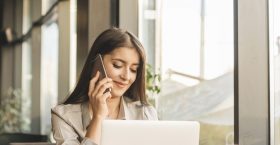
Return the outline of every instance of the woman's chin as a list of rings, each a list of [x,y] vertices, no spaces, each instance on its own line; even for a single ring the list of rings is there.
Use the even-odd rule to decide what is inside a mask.
[[[122,92],[113,92],[115,91],[111,92],[112,97],[110,98],[118,98],[124,95],[123,94]]]

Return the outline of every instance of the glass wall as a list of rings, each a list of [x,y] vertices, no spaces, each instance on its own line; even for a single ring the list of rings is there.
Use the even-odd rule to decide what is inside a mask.
[[[156,0],[140,0],[141,3],[139,11],[139,17],[140,21],[139,28],[139,38],[140,40],[143,44],[146,49],[147,47],[146,51],[148,59],[148,63],[154,68],[155,68],[155,61],[154,57],[155,53],[155,49],[156,45],[155,46],[156,40]]]
[[[67,4],[65,3],[59,3],[48,19],[41,27],[40,36],[41,36],[40,41],[36,42],[37,47],[32,46],[31,39],[29,39],[23,43],[22,60],[22,96],[23,94],[22,103],[22,111],[26,124],[23,129],[24,132],[32,132],[44,134],[51,134],[51,114],[50,110],[58,103],[58,97],[59,91],[65,94],[69,92],[63,90],[59,90],[58,82],[69,82],[64,86],[70,86],[71,90],[75,84],[76,76],[76,67],[71,67],[68,71],[62,70],[64,74],[69,73],[70,75],[66,80],[62,80],[66,78],[59,78],[59,61],[67,62],[71,63],[71,66],[76,66],[76,0],[71,0],[70,8],[63,7],[59,7],[60,4]],[[58,19],[64,22],[63,17],[59,17],[63,10],[68,11],[69,9],[71,18],[70,17],[71,24],[65,22],[70,25],[71,43],[69,39],[70,47],[71,48],[59,46],[59,44],[69,43],[59,38],[60,28],[58,21]],[[27,0],[23,2],[23,33],[26,33],[30,29],[32,22],[32,6],[33,2]],[[39,3],[42,4],[42,9],[37,11],[41,15],[46,15],[47,11],[56,3],[56,0],[43,0]],[[35,118],[31,108],[33,108],[40,107],[36,113],[36,117]],[[60,47],[64,48],[64,53],[59,53]],[[31,122],[34,120],[38,126],[32,126]],[[37,76],[41,76],[34,78],[34,72],[39,72]],[[39,54],[34,54],[35,48]],[[38,94],[34,95],[34,91],[39,92]],[[36,83],[41,82],[36,85],[32,85],[32,83]],[[38,62],[35,67],[33,62]],[[33,87],[35,86],[39,86],[35,89]],[[36,129],[36,132],[31,129]],[[64,95],[60,99],[65,97]],[[37,103],[36,100],[40,100]],[[66,27],[65,25],[61,27]]]
[[[76,75],[76,0],[72,0],[66,3],[61,2],[56,6],[56,10],[52,16],[42,27],[42,40],[41,63],[41,125],[41,133],[45,134],[49,134],[51,131],[51,108],[58,104],[58,101],[62,101],[73,87],[75,85]],[[43,13],[46,13],[50,8],[57,0],[44,0],[43,7]],[[66,30],[69,35],[65,36],[65,32]],[[68,17],[63,14],[69,13]]]
[[[58,26],[56,21],[55,19],[50,21],[49,21],[42,26],[42,39],[41,62],[41,115],[41,133],[45,134],[49,134],[51,131],[51,120],[50,116],[51,116],[50,112],[51,108],[55,106],[57,104],[58,92],[58,48],[59,40],[58,35],[59,37]],[[53,4],[56,1],[52,0],[44,0],[42,8],[43,14],[45,14]]]
[[[269,28],[270,58],[270,84],[271,116],[271,122],[272,120],[271,127],[271,136],[272,138],[271,143],[274,145],[279,145],[280,143],[280,74],[280,26],[280,1],[278,0],[269,0]]]
[[[23,132],[31,132],[31,103],[32,81],[32,71],[31,73],[32,65],[32,53],[30,40],[26,40],[28,41],[23,42],[22,47],[22,108],[22,115],[24,116],[27,123],[27,124],[23,130]],[[31,26],[31,15],[30,2],[29,0],[25,0],[24,2],[23,0],[23,32],[24,34],[27,33],[27,32]]]
[[[140,24],[139,28],[145,28],[140,36],[147,49],[148,55],[155,62],[160,57],[159,69],[162,78],[161,83],[161,91],[156,100],[158,113],[161,120],[192,120],[199,121],[201,126],[200,141],[200,145],[228,145],[233,144],[233,102],[233,59],[234,55],[233,50],[233,0],[188,0],[184,1],[180,0],[155,0],[156,8],[147,9],[140,16]],[[142,1],[140,7],[147,7],[146,1]],[[149,42],[147,39],[151,37],[154,38],[154,42]],[[154,46],[159,46],[159,52],[154,51],[158,48]],[[151,22],[160,22],[160,24],[154,24]],[[147,29],[149,27],[155,30]]]
[[[41,62],[42,60],[41,83],[41,133],[46,134],[50,133],[51,125],[50,111],[52,107],[53,107],[57,104],[58,94],[58,28],[56,22],[52,22],[52,23],[44,25],[42,28],[42,55]]]

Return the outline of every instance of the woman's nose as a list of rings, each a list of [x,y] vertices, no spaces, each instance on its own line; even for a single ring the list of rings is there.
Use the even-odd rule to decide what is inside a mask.
[[[122,73],[121,78],[125,80],[129,80],[130,78],[130,73],[129,69],[124,69],[124,71]]]

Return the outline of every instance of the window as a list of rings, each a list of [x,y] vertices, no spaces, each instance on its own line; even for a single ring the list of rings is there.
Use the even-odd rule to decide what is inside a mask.
[[[58,104],[58,102],[63,101],[75,84],[76,71],[76,28],[76,1],[73,0],[68,2],[59,2],[57,6],[57,10],[51,19],[42,26],[42,39],[41,62],[41,95],[41,133],[45,134],[49,134],[51,131],[51,114],[50,112],[51,108]],[[47,0],[43,6],[47,11],[54,4],[55,0]]]
[[[272,139],[271,142],[273,145],[277,145],[280,144],[280,75],[279,77],[280,71],[280,27],[279,29],[280,21],[280,1],[274,0],[269,0],[269,29],[270,57],[270,87],[271,113],[271,135]]]
[[[31,54],[32,56],[32,50],[30,45],[30,40],[23,42],[22,47],[22,101],[22,115],[25,116],[25,119],[27,123],[28,124],[24,127],[23,132],[31,132],[31,104],[32,80],[32,59]],[[30,13],[31,11],[30,6],[30,2],[28,1],[23,1],[23,33],[26,33],[30,27],[31,25],[31,17]]]
[[[31,27],[32,21],[36,21],[44,15],[55,5],[56,9],[52,13],[48,13],[47,21],[44,21],[43,25],[32,30],[32,37],[23,43],[22,66],[22,89],[23,99],[22,110],[28,121],[28,126],[22,131],[35,133],[48,134],[51,132],[51,118],[50,109],[55,106],[58,102],[63,100],[75,84],[76,70],[76,17],[76,1],[66,2],[61,3],[54,0],[44,0],[42,1],[24,1],[23,6],[23,31],[26,32]],[[33,7],[33,5],[41,5],[41,8]]]
[[[146,50],[148,62],[154,69],[155,67],[155,59],[154,59],[156,43],[156,1],[154,0],[143,0],[140,2],[142,2],[139,9],[139,16],[141,20],[140,19],[139,30],[139,38],[143,44],[145,48],[150,48]]]
[[[200,122],[201,126],[201,130],[200,145],[216,145],[233,144],[233,61],[234,56],[233,45],[233,0],[214,0],[210,1],[200,0],[187,0],[189,1],[175,0],[171,1],[167,0],[155,0],[155,2],[148,2],[143,0],[140,4],[140,9],[144,10],[140,14],[140,31],[139,35],[147,49],[149,62],[156,63],[159,59],[159,65],[154,65],[155,70],[159,69],[162,77],[161,84],[161,91],[156,101],[158,113],[161,120],[195,120]]]
[[[56,23],[57,22],[52,22],[52,23],[44,25],[42,28],[42,44],[41,73],[41,133],[46,134],[50,133],[51,129],[51,120],[50,116],[51,116],[50,112],[51,108],[55,106],[57,104],[58,96],[58,27]]]

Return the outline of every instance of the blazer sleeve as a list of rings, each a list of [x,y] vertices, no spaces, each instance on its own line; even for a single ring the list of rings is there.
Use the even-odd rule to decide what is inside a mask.
[[[78,139],[79,137],[77,133],[71,125],[64,120],[59,114],[55,113],[52,110],[51,116],[52,126],[53,136],[56,141],[56,145],[98,145],[89,139],[85,137],[81,142]]]

